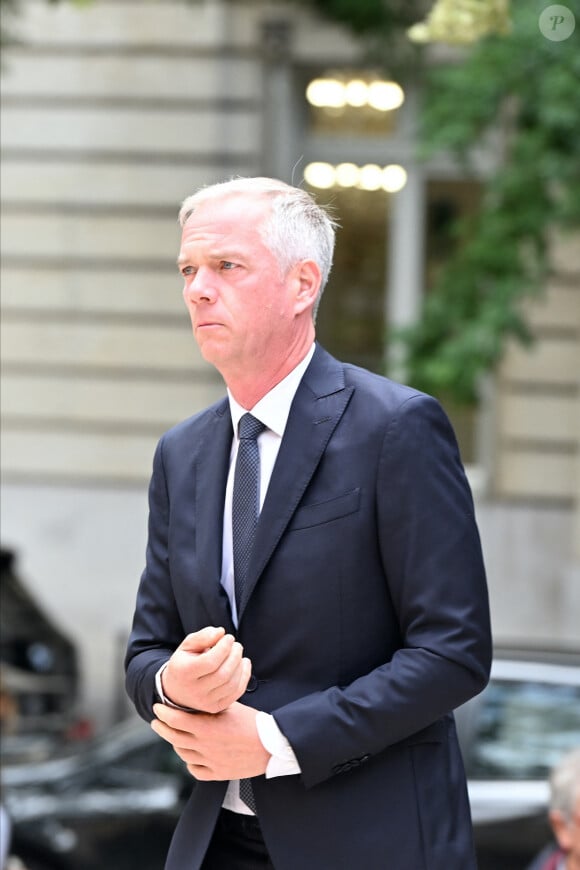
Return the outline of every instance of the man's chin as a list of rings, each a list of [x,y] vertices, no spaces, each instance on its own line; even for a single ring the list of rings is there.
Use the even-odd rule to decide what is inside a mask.
[[[205,338],[198,342],[200,353],[202,357],[205,361],[213,366],[220,372],[222,367],[227,365],[231,357],[230,353],[223,341],[213,340],[207,335]]]

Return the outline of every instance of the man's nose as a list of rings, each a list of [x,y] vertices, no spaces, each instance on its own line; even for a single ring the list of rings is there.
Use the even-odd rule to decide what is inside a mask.
[[[216,294],[215,282],[213,278],[213,274],[211,270],[205,267],[199,267],[194,276],[188,282],[187,279],[184,289],[184,296],[186,300],[196,303],[207,301],[211,302],[215,300]]]

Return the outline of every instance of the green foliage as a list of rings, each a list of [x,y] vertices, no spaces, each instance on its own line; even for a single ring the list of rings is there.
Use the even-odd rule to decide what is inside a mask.
[[[0,45],[4,47],[18,42],[18,38],[15,32],[14,26],[16,22],[18,13],[24,8],[23,0],[0,0]],[[70,0],[74,5],[81,6],[88,5],[92,0]],[[46,0],[51,5],[55,5],[62,0]]]
[[[462,63],[437,69],[427,81],[422,119],[422,153],[425,157],[441,149],[451,150],[463,157],[493,125],[501,131],[506,147],[497,172],[487,183],[482,205],[474,221],[458,226],[460,245],[450,262],[443,268],[426,300],[420,322],[400,336],[406,350],[408,378],[418,387],[464,404],[476,401],[482,375],[498,364],[508,339],[531,340],[522,312],[521,299],[539,291],[548,271],[547,248],[548,233],[555,228],[573,229],[580,225],[580,101],[577,94],[580,77],[580,55],[576,38],[556,43],[545,38],[538,29],[538,17],[545,5],[519,0],[513,4],[513,33],[508,37],[491,38],[481,43]]]
[[[3,45],[8,44],[12,41],[8,23],[13,17],[16,11],[18,5],[17,0],[0,0],[0,44]]]
[[[465,405],[476,401],[482,376],[496,366],[510,337],[525,342],[532,340],[522,314],[522,300],[540,291],[548,271],[547,242],[550,230],[580,227],[580,0],[567,0],[566,6],[576,15],[576,32],[566,41],[554,42],[542,35],[537,22],[547,3],[536,0],[511,0],[512,33],[487,38],[466,52],[461,60],[425,71],[420,153],[425,158],[439,151],[452,151],[468,167],[470,150],[482,143],[490,130],[500,133],[501,145],[489,139],[484,147],[500,150],[496,174],[486,182],[481,207],[475,218],[456,227],[456,252],[441,270],[426,297],[420,323],[392,338],[403,345],[408,381],[427,391]],[[406,39],[400,4],[334,0],[311,0],[313,5],[344,23],[352,13],[352,29],[359,34],[393,28],[400,40]],[[415,5],[409,12],[420,18]]]
[[[309,0],[308,5],[312,6],[324,15],[348,26],[356,33],[365,37],[374,32],[390,33],[394,28],[399,28],[413,22],[409,17],[409,6],[412,14],[416,13],[416,3],[408,2],[392,2],[387,5],[383,0]]]
[[[423,53],[421,48],[407,39],[405,35],[408,28],[422,18],[431,4],[431,0],[350,0],[296,0],[296,2],[312,7],[324,17],[346,26],[365,44],[369,61],[390,70],[397,69],[404,72],[407,77],[417,73],[420,68]]]

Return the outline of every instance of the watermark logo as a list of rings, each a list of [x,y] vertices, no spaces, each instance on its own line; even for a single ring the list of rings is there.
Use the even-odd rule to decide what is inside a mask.
[[[552,5],[543,10],[539,18],[539,28],[544,37],[555,42],[563,41],[569,38],[575,30],[575,17],[572,11],[567,7],[563,5]]]

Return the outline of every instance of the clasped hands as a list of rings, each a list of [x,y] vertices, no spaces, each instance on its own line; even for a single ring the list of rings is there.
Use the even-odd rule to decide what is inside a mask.
[[[222,628],[206,627],[200,631],[187,635],[171,657],[162,677],[164,694],[174,702],[201,712],[189,713],[158,703],[152,708],[156,717],[150,725],[157,734],[172,745],[176,753],[185,763],[189,772],[198,780],[227,780],[251,777],[265,772],[270,756],[261,743],[256,726],[257,711],[237,701],[245,691],[251,675],[251,661],[244,657],[241,645]]]

